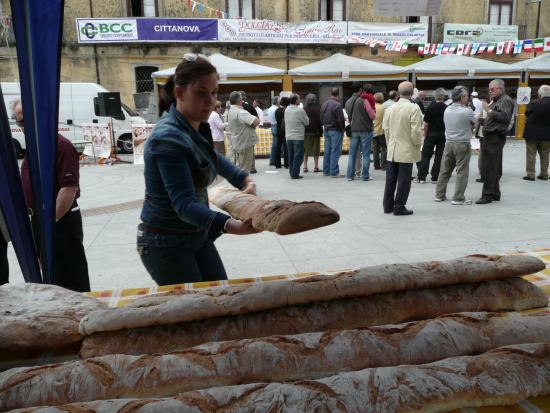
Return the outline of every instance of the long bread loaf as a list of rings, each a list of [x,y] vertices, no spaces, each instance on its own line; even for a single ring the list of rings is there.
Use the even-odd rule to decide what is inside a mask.
[[[445,261],[436,261],[407,264],[395,264],[379,265],[331,275],[321,275],[296,280],[264,283],[199,292],[173,297],[160,297],[159,301],[149,298],[132,306],[120,308],[106,308],[88,315],[80,322],[80,332],[84,335],[100,332],[178,323],[268,310],[291,305],[309,304],[316,302],[363,296],[393,291],[438,287],[446,285],[477,282],[512,277],[534,273],[545,268],[544,262],[535,257],[519,255],[513,256],[489,256],[476,255]]]
[[[285,200],[266,200],[254,195],[246,194],[234,188],[222,187],[215,187],[209,191],[209,199],[213,204],[229,213],[234,218],[245,221],[251,218],[253,227],[261,230],[274,232],[281,235],[285,235],[297,233],[333,224],[339,221],[339,213],[320,202],[296,202]]]
[[[520,278],[448,286],[429,289],[421,289],[380,294],[365,297],[318,302],[312,304],[283,307],[272,310],[184,323],[140,328],[112,332],[96,333],[83,339],[80,354],[82,358],[120,353],[136,355],[175,351],[212,341],[220,341],[271,336],[279,334],[294,334],[335,329],[348,329],[431,318],[444,314],[468,311],[522,310],[531,308],[548,306],[548,300],[543,291],[532,284]]]
[[[27,283],[23,284],[6,284],[0,287],[0,353],[4,354],[8,352],[35,349],[58,348],[80,341],[82,337],[79,332],[79,323],[81,318],[92,311],[101,309],[106,307],[99,300],[53,285]]]
[[[202,412],[297,412],[310,413],[337,412],[356,413],[373,412],[396,413],[428,413],[445,412],[460,408],[494,405],[510,405],[529,397],[550,394],[550,343],[537,343],[502,347],[477,356],[452,357],[429,364],[374,368],[340,374],[316,380],[305,380],[287,383],[262,383],[211,388],[203,390],[187,392],[171,399],[112,400],[72,404],[51,409],[24,410],[44,413],[63,412],[102,412],[109,408],[111,412],[121,413],[130,411],[143,413],[169,411]]]
[[[477,354],[506,345],[539,342],[550,342],[550,314],[523,316],[516,313],[460,313],[418,322],[353,330],[333,331],[287,336],[273,336],[265,338],[211,343],[179,352],[162,355],[142,356],[112,355],[37,368],[14,369],[0,374],[0,411],[15,408],[117,398],[170,396],[182,392],[212,387],[260,382],[321,378],[345,371],[355,371],[367,368],[408,364],[422,364],[455,356]]]

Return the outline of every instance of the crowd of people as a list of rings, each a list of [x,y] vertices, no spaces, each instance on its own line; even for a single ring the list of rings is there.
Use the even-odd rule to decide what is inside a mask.
[[[315,94],[306,94],[303,104],[298,94],[274,97],[265,117],[257,100],[250,105],[243,91],[232,91],[224,114],[223,104],[217,100],[219,74],[206,56],[186,53],[175,74],[162,89],[160,106],[164,113],[145,144],[144,157],[145,196],[137,234],[137,250],[147,271],[159,285],[227,279],[226,271],[213,242],[224,233],[242,235],[259,233],[250,220],[244,222],[209,208],[207,189],[219,174],[235,187],[248,194],[256,194],[256,186],[250,175],[256,172],[254,148],[258,141],[256,127],[269,122],[273,138],[269,164],[276,168],[287,168],[291,179],[301,179],[309,170],[309,158],[313,158],[313,172],[332,178],[370,181],[371,149],[375,169],[385,170],[386,178],[382,204],[385,214],[410,215],[414,212],[407,207],[415,163],[418,171],[414,183],[425,184],[429,173],[435,188],[435,202],[445,202],[449,179],[455,170],[457,177],[451,204],[468,206],[473,202],[465,197],[465,190],[468,183],[472,136],[478,136],[481,141],[479,181],[484,182],[481,196],[475,203],[481,205],[501,200],[502,155],[508,132],[513,122],[515,101],[505,93],[505,83],[498,78],[489,83],[489,98],[486,102],[460,84],[449,95],[441,88],[434,90],[434,101],[425,107],[426,94],[414,88],[411,82],[401,82],[397,91],[389,91],[387,99],[370,84],[360,85],[349,99],[342,101],[339,88],[332,88],[330,98],[320,105]],[[90,291],[88,268],[83,246],[82,221],[77,201],[79,194],[78,154],[68,140],[59,135],[57,143],[56,222],[54,229],[54,283],[78,291]],[[547,180],[550,148],[550,130],[546,120],[550,114],[550,86],[544,85],[538,89],[539,98],[528,105],[525,131],[527,166],[526,180],[535,181],[535,159],[537,152],[542,162],[538,179]],[[9,237],[0,213],[0,284],[8,282],[6,248]],[[28,206],[32,212],[32,191],[26,159],[21,171]],[[344,134],[350,138],[348,163],[345,174],[340,173],[340,159]],[[19,102],[14,108],[16,121],[23,128],[22,109]],[[225,131],[229,132],[231,153],[225,156]],[[319,163],[322,135],[324,139],[324,153],[321,167]]]
[[[473,137],[480,140],[478,163],[480,176],[476,180],[484,183],[481,195],[476,204],[487,204],[501,199],[499,182],[502,175],[502,153],[507,137],[515,127],[517,104],[506,92],[503,80],[495,79],[489,83],[488,98],[480,99],[477,91],[469,92],[466,87],[457,85],[450,94],[443,88],[437,88],[433,94],[433,100],[428,105],[426,92],[417,90],[410,82],[402,82],[397,91],[390,91],[386,98],[370,84],[359,85],[350,98],[344,101],[340,98],[340,89],[336,87],[331,90],[331,97],[319,106],[316,95],[308,93],[303,104],[298,94],[273,98],[267,114],[273,137],[269,163],[276,168],[288,167],[290,179],[302,179],[309,170],[308,160],[313,156],[314,164],[313,172],[322,172],[323,176],[370,181],[370,165],[373,160],[374,169],[386,170],[386,186],[383,201],[384,212],[399,215],[413,214],[406,206],[412,182],[425,184],[428,177],[435,186],[435,202],[447,201],[446,189],[451,176],[456,170],[456,186],[450,202],[454,205],[472,205],[472,200],[466,199],[465,192],[468,182]],[[550,148],[550,134],[543,122],[544,116],[550,115],[550,103],[548,85],[539,88],[539,99],[532,102],[526,110],[527,122],[525,133],[527,156],[527,175],[522,179],[535,180],[535,157],[538,152],[541,162],[541,172],[536,178],[547,180]],[[259,117],[246,115],[242,92],[233,92],[230,97],[229,114],[239,111],[240,117],[232,116],[233,121],[225,124],[238,166],[252,173],[256,172],[247,160],[253,156],[254,146],[258,140],[255,129],[259,124]],[[349,156],[345,174],[340,173],[339,160],[342,154],[342,143],[345,135],[349,136]],[[324,157],[320,168],[321,137],[324,137]],[[245,143],[248,150],[245,154],[241,149]],[[417,174],[413,178],[413,169],[416,164]]]

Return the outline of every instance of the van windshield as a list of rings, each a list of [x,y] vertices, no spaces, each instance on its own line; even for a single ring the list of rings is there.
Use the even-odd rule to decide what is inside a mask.
[[[130,116],[139,116],[139,114],[134,110],[130,108],[130,107],[123,103],[121,103],[122,106],[125,110]]]

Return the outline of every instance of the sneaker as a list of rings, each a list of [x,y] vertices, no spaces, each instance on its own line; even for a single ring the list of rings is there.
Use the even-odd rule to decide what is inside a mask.
[[[414,181],[416,183],[424,184],[427,182],[424,180],[422,180],[418,178],[414,178],[413,182]]]
[[[436,202],[443,202],[447,199],[445,197],[441,198],[436,197],[434,200]]]
[[[355,179],[353,178],[346,178],[347,181],[352,181]]]
[[[374,179],[371,177],[367,177],[369,178],[364,178],[361,180],[366,181],[370,181]]]
[[[467,199],[469,200],[459,201],[454,201],[456,200],[451,201],[451,204],[454,205],[472,205],[472,200],[471,200]]]

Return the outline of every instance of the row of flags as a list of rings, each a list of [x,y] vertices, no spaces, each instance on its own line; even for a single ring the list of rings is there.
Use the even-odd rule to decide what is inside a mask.
[[[463,44],[447,43],[426,43],[417,45],[419,55],[429,55],[452,54],[464,55],[495,54],[499,55],[506,54],[518,54],[524,52],[537,52],[550,51],[550,37],[545,38],[531,39],[490,43],[467,43]],[[405,41],[389,41],[385,43],[385,50],[405,53],[409,47],[409,43]],[[367,39],[363,43],[370,46],[373,43],[371,39]],[[372,47],[380,46],[380,41],[379,43]]]
[[[220,10],[216,8],[211,7],[203,3],[197,1],[191,0],[187,0],[187,10],[188,14],[193,14],[198,13],[201,18],[205,16],[210,17],[215,17],[220,19],[237,18],[242,18],[239,16],[229,16],[229,14]],[[185,0],[181,0],[184,2],[185,4]]]
[[[427,43],[418,45],[418,55],[424,55],[454,54],[463,55],[490,54],[495,54],[499,55],[506,54],[519,54],[523,52],[537,52],[550,51],[550,37],[545,38],[510,41],[492,43],[476,43],[460,44],[438,43]]]

